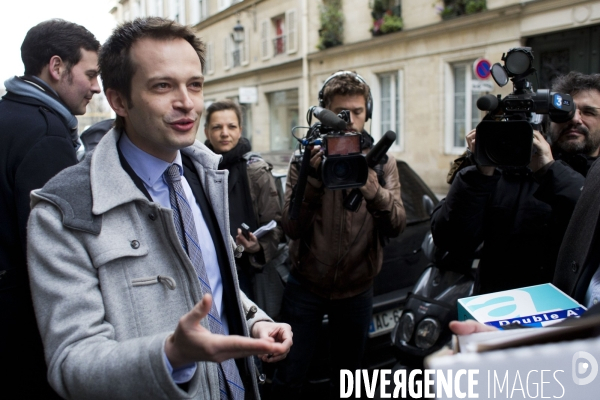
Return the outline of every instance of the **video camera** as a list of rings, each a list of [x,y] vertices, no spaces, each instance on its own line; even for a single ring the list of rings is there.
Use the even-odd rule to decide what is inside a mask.
[[[502,99],[500,95],[496,96],[490,94],[477,99],[477,106],[480,110],[489,112],[476,127],[475,158],[478,165],[487,166],[526,167],[531,161],[533,138],[533,128],[539,129],[541,121],[541,114],[547,114],[552,122],[563,123],[573,118],[575,111],[575,105],[570,94],[554,93],[546,89],[533,90],[527,77],[536,71],[531,65],[534,58],[532,49],[528,47],[519,47],[511,49],[501,57],[504,65],[497,63],[492,66],[491,73],[494,80],[500,87],[505,86],[510,78],[513,83],[513,92]]]
[[[368,174],[368,168],[365,157],[362,153],[362,135],[357,132],[346,132],[346,127],[350,120],[349,112],[345,109],[338,115],[326,109],[319,107],[311,107],[306,118],[310,121],[311,113],[321,122],[311,126],[306,136],[300,143],[305,146],[320,145],[323,153],[323,158],[320,168],[320,178],[328,189],[340,189],[361,187],[365,184]]]
[[[396,134],[389,130],[366,156],[362,153],[363,143],[363,135],[358,132],[347,132],[346,128],[350,120],[350,113],[346,109],[337,115],[331,111],[323,108],[312,106],[307,113],[307,120],[310,126],[313,114],[320,122],[311,126],[303,139],[296,138],[304,148],[298,180],[293,192],[290,215],[290,219],[297,219],[309,174],[311,154],[309,146],[320,145],[323,152],[323,159],[316,177],[322,180],[325,187],[332,190],[339,189],[353,189],[346,198],[343,206],[352,211],[357,211],[363,198],[359,188],[365,185],[368,177],[368,170],[380,162],[396,139]]]

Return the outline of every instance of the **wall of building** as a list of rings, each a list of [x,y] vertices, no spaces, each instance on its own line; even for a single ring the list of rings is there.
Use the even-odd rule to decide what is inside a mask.
[[[316,104],[318,92],[323,81],[332,73],[342,69],[355,70],[364,77],[371,86],[375,102],[374,119],[368,127],[376,138],[381,135],[381,116],[378,107],[381,91],[378,80],[381,73],[398,72],[402,121],[399,132],[403,140],[391,150],[395,156],[406,161],[439,193],[447,192],[446,175],[451,162],[463,149],[449,144],[453,122],[448,106],[452,100],[452,75],[450,67],[453,63],[485,58],[492,63],[499,62],[503,54],[511,48],[524,45],[528,37],[564,30],[600,24],[600,0],[487,0],[487,11],[443,21],[440,15],[441,1],[402,0],[403,31],[375,37],[370,32],[373,23],[369,2],[362,0],[343,0],[344,24],[344,45],[322,51],[318,50],[321,0],[247,0],[231,4],[221,12],[217,8],[218,0],[211,0],[207,3],[208,17],[193,26],[200,37],[213,46],[212,71],[206,71],[205,97],[208,101],[237,96],[239,87],[256,87],[257,103],[248,106],[252,109],[252,137],[254,149],[269,154],[284,168],[289,156],[286,152],[270,152],[273,132],[270,132],[269,93],[292,89],[298,90],[298,111],[303,124],[307,106]],[[295,11],[296,43],[294,51],[275,56],[271,53],[264,58],[261,48],[261,24],[266,20],[272,35],[272,19],[278,15],[285,15],[291,10]],[[248,62],[236,67],[226,66],[223,44],[238,21],[245,28]],[[131,0],[120,0],[113,13],[120,16]],[[501,89],[494,84],[492,93],[505,95],[513,89],[509,85]]]

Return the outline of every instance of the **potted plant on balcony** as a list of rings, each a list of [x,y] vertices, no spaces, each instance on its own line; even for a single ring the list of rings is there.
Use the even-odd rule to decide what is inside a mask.
[[[373,26],[371,30],[372,35],[376,36],[398,31],[400,31],[403,27],[403,21],[401,15],[401,8],[398,2],[391,0],[374,0],[371,6],[372,10]]]
[[[443,0],[443,7],[438,8],[441,16],[444,20],[453,18],[464,15],[468,15],[480,12],[486,9],[486,0]]]
[[[319,41],[317,46],[318,50],[322,50],[343,44],[343,34],[344,16],[342,10],[341,0],[325,0],[321,7],[320,17],[321,27],[319,30]]]

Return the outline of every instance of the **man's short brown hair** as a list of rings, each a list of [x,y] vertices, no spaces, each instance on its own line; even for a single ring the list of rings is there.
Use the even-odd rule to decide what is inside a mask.
[[[339,95],[345,96],[362,95],[365,99],[365,105],[368,105],[370,97],[370,88],[356,72],[352,71],[339,71],[332,75],[334,75],[321,89],[321,106],[325,108],[329,108],[334,96]]]
[[[200,60],[202,67],[204,66],[204,44],[188,27],[181,25],[174,21],[156,17],[149,17],[145,18],[138,18],[132,21],[126,22],[117,27],[101,48],[99,55],[99,68],[104,90],[113,89],[125,96],[131,105],[131,85],[133,76],[136,70],[136,65],[131,61],[130,50],[134,43],[142,39],[147,38],[158,40],[171,40],[180,38],[186,40],[195,50]],[[124,117],[117,116],[115,123],[115,128],[124,128]]]

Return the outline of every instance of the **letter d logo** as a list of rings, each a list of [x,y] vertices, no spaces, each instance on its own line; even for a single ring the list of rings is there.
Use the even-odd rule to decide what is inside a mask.
[[[574,354],[572,360],[572,377],[575,384],[580,385],[586,385],[592,382],[596,377],[598,373],[598,365],[597,361],[594,356],[587,352],[583,351],[579,351]],[[591,369],[588,376],[584,378],[579,378],[578,376],[586,373],[591,365]],[[587,362],[579,361],[584,358]]]

